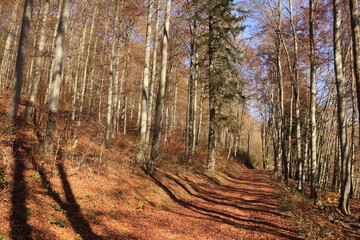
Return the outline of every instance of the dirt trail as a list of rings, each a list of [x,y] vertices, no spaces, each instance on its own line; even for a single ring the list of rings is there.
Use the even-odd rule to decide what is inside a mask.
[[[216,177],[199,173],[195,174],[176,174],[159,171],[151,179],[142,172],[119,172],[120,166],[115,164],[109,172],[88,175],[73,168],[66,168],[63,162],[57,162],[57,174],[51,178],[38,167],[34,157],[31,157],[29,141],[22,141],[30,138],[22,134],[14,144],[15,167],[12,191],[2,199],[5,204],[0,207],[0,232],[12,239],[139,239],[145,240],[172,239],[217,239],[247,239],[251,240],[264,239],[301,239],[292,228],[292,223],[289,217],[279,211],[279,207],[272,194],[273,190],[269,183],[269,176],[258,170],[242,170],[235,178],[222,174]]]
[[[68,174],[61,164],[58,168],[59,176],[47,180],[41,172],[41,178],[35,177],[33,169],[24,166],[30,166],[28,161],[25,165],[19,165],[17,176],[14,182],[15,188],[12,193],[11,204],[0,206],[0,211],[9,215],[0,215],[0,222],[3,222],[0,231],[12,239],[139,239],[145,240],[172,239],[204,239],[208,240],[243,239],[255,240],[260,239],[301,239],[292,228],[292,223],[289,217],[279,211],[277,203],[272,194],[273,190],[269,183],[269,176],[258,170],[243,170],[238,177],[230,177],[223,175],[217,178],[203,174],[181,174],[177,175],[159,171],[152,179],[143,174],[127,175],[95,175],[90,177]],[[50,219],[63,219],[67,226],[61,226]],[[3,202],[11,202],[5,198]]]
[[[141,230],[145,234],[136,234],[137,238],[148,239],[301,239],[291,228],[291,221],[289,218],[278,211],[278,206],[272,195],[273,190],[268,183],[268,176],[257,170],[244,170],[239,177],[233,178],[229,178],[221,184],[215,184],[211,187],[196,187],[196,180],[185,176],[175,176],[165,175],[161,178],[154,178],[155,182],[166,191],[173,201],[179,203],[175,207],[160,212],[145,222],[141,222]],[[205,185],[210,176],[203,176]]]

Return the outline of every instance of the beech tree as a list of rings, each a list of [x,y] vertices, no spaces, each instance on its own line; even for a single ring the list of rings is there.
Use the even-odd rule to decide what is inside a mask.
[[[137,157],[137,163],[141,163],[144,162],[144,156],[147,151],[148,145],[146,137],[148,134],[149,129],[147,126],[148,122],[148,118],[150,114],[149,107],[150,103],[149,98],[149,89],[150,67],[150,46],[152,27],[151,22],[152,24],[152,10],[153,2],[152,0],[148,0],[147,5],[148,3],[147,26],[146,31],[145,56],[145,60],[143,76],[142,90],[141,111],[140,139],[140,148]]]
[[[44,54],[46,39],[46,29],[48,16],[49,14],[50,3],[49,0],[45,1],[43,10],[42,15],[43,15],[39,32],[39,41],[37,49],[36,59],[34,69],[35,69],[34,74],[32,77],[31,82],[29,88],[30,89],[29,96],[28,105],[26,111],[26,117],[28,120],[35,117],[34,116],[35,104],[37,99],[38,91],[39,84],[41,76],[41,69],[44,63]]]
[[[161,69],[159,87],[157,95],[157,98],[155,114],[155,127],[153,136],[152,141],[150,159],[148,162],[146,171],[149,175],[153,174],[154,170],[155,163],[157,158],[160,145],[161,130],[163,121],[163,116],[164,104],[166,89],[167,72],[168,56],[168,45],[170,25],[171,4],[171,0],[166,0],[166,5],[165,12],[163,33],[162,46],[162,54]]]
[[[334,66],[336,77],[337,98],[338,108],[338,128],[340,140],[341,158],[341,196],[339,202],[339,208],[343,214],[350,214],[349,203],[350,194],[351,186],[351,163],[349,153],[349,147],[347,129],[348,124],[347,121],[346,110],[345,87],[345,79],[343,73],[342,56],[341,25],[341,6],[339,0],[333,0],[334,30],[334,52],[335,66]]]
[[[46,127],[45,140],[45,149],[51,150],[52,146],[52,139],[55,132],[56,126],[58,108],[61,83],[62,79],[63,63],[64,52],[65,38],[67,30],[70,8],[71,0],[63,0],[58,28],[56,38],[55,49],[54,66],[52,75],[53,79],[51,81],[49,80],[50,87],[49,100],[49,107],[48,118]]]
[[[18,112],[20,97],[22,89],[24,71],[26,51],[26,46],[28,38],[28,34],[30,26],[30,22],[32,13],[32,0],[26,0],[25,3],[23,15],[21,28],[19,42],[17,55],[15,67],[16,76],[15,77],[15,83],[13,92],[13,96],[11,104],[10,117],[11,122],[14,122]]]

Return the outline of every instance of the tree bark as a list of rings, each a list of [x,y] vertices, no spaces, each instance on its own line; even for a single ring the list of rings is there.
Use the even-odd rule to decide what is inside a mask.
[[[339,203],[338,207],[343,214],[349,215],[350,213],[349,202],[351,186],[351,164],[349,152],[349,147],[347,133],[347,127],[346,104],[346,89],[345,91],[346,85],[345,79],[343,73],[342,58],[341,25],[341,9],[340,0],[333,0],[334,31],[334,58],[336,81],[337,94],[338,110],[338,131],[340,139],[341,159],[341,191]]]
[[[34,106],[37,99],[38,92],[38,88],[41,76],[41,70],[44,63],[44,51],[46,39],[46,29],[47,19],[49,12],[50,4],[49,0],[46,0],[44,4],[44,9],[42,21],[40,28],[40,37],[38,47],[38,55],[36,59],[35,66],[35,70],[33,78],[30,84],[30,89],[29,102],[26,111],[26,116],[27,120],[32,119],[34,114],[35,106]]]
[[[156,106],[155,121],[155,127],[153,136],[152,141],[153,139],[151,150],[150,160],[149,160],[146,171],[147,171],[147,174],[153,174],[156,160],[160,144],[161,130],[163,118],[163,112],[165,96],[166,85],[167,75],[168,51],[168,44],[169,34],[170,20],[171,4],[171,0],[167,0],[166,3],[165,19],[164,24],[163,42],[162,45],[162,58],[160,78],[159,87]]]
[[[112,121],[114,113],[113,110],[113,103],[114,105],[113,98],[113,94],[115,82],[117,68],[116,64],[117,60],[117,53],[116,53],[118,45],[119,39],[119,13],[120,5],[123,1],[117,1],[115,11],[114,28],[111,55],[109,76],[108,94],[107,107],[106,124],[105,143],[105,147],[109,147],[109,142],[112,130]]]
[[[358,109],[359,114],[360,112],[360,23],[359,8],[358,1],[356,0],[349,0],[350,9],[351,25],[352,34],[353,56],[353,62],[355,77],[357,93]],[[360,127],[359,129],[359,134],[360,132]],[[359,140],[360,142],[360,137]]]
[[[6,39],[4,51],[2,60],[1,65],[2,66],[0,70],[0,95],[5,87],[7,81],[7,77],[8,67],[10,63],[11,57],[11,47],[13,40],[14,42],[14,37],[17,31],[16,30],[15,22],[16,22],[18,6],[18,2],[16,2],[14,8],[12,12],[10,25],[9,29],[9,33]]]
[[[80,99],[79,115],[78,122],[78,127],[80,127],[81,123],[81,118],[83,114],[83,104],[85,96],[86,86],[87,84],[88,68],[90,56],[91,44],[92,37],[94,29],[95,22],[95,18],[97,11],[97,7],[95,7],[93,11],[92,22],[90,29],[90,33],[89,34],[87,50],[85,63],[83,73],[83,78],[81,90]],[[96,48],[96,45],[93,47]]]
[[[152,19],[152,10],[153,2],[152,0],[148,0],[147,28],[146,32],[145,55],[145,61],[143,75],[142,93],[141,108],[141,113],[140,136],[140,145],[138,154],[136,158],[137,165],[144,162],[146,152],[148,151],[148,143],[146,140],[148,117],[150,113],[148,108],[149,106],[149,89],[150,67],[150,50],[152,26],[151,27]]]
[[[161,6],[161,0],[157,0],[156,3],[156,16],[155,25],[153,53],[152,68],[149,90],[149,108],[148,110],[149,112],[147,120],[147,126],[148,130],[146,132],[146,141],[149,142],[150,140],[151,129],[152,123],[153,112],[154,98],[155,85],[156,81],[157,68],[157,54],[159,42],[159,32],[160,34],[159,27],[160,20]]]
[[[13,91],[13,95],[11,104],[10,117],[11,122],[13,123],[17,115],[21,92],[24,72],[25,63],[26,49],[26,44],[28,39],[28,35],[29,31],[32,12],[32,0],[26,0],[25,3],[23,15],[19,41],[17,57],[15,67],[16,74],[15,79],[15,83]]]
[[[316,113],[316,67],[315,52],[314,29],[314,5],[313,0],[309,0],[309,23],[310,45],[310,115],[311,137],[311,193],[311,197],[315,199],[316,204],[318,200],[318,174],[319,176],[318,170],[317,147],[317,136]]]
[[[51,87],[49,95],[49,110],[47,123],[45,136],[46,136],[44,144],[46,150],[51,150],[52,146],[52,140],[56,127],[56,122],[59,100],[60,90],[62,78],[63,62],[65,39],[67,30],[67,26],[69,17],[70,7],[70,0],[63,0],[63,3],[61,11],[60,19],[57,31],[55,47],[54,66],[52,74],[53,78],[51,82]]]

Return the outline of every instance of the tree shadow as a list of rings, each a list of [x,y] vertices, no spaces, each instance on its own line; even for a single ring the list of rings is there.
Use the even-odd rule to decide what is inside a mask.
[[[227,224],[241,229],[245,229],[257,232],[264,233],[264,232],[274,236],[291,239],[302,239],[294,236],[298,235],[291,229],[279,226],[273,223],[261,220],[244,219],[232,213],[226,212],[211,208],[208,206],[202,206],[198,204],[184,200],[176,196],[176,194],[163,182],[158,177],[152,176],[153,181],[166,192],[169,197],[175,202],[188,209],[203,216],[209,217],[213,221]],[[254,209],[252,208],[241,207],[236,205],[223,203],[223,202],[216,201],[206,198],[202,199],[206,201],[217,205],[223,205],[238,208],[244,211],[254,211]],[[183,189],[191,195],[195,195],[188,192],[189,190]],[[269,212],[267,213],[277,215],[273,212],[267,211]],[[173,181],[177,184],[180,182]],[[196,196],[200,198],[202,197]],[[197,216],[190,216],[193,217]]]
[[[10,219],[10,234],[12,239],[31,239],[32,227],[27,222],[28,219],[31,213],[29,209],[26,206],[26,201],[28,197],[28,191],[24,173],[26,168],[24,161],[28,155],[30,149],[26,148],[22,140],[24,136],[19,136],[16,132],[12,148],[14,160],[14,164],[13,183],[11,195],[11,203],[12,205]]]
[[[32,158],[32,163],[34,167],[38,168],[38,171],[41,177],[42,183],[46,189],[49,196],[63,209],[66,216],[72,227],[76,233],[80,235],[82,239],[104,239],[100,236],[99,236],[93,232],[89,223],[85,218],[81,212],[80,206],[77,202],[72,190],[68,179],[67,174],[64,168],[63,163],[61,150],[59,150],[58,154],[58,158],[56,161],[56,165],[65,195],[65,200],[62,200],[59,193],[52,188],[51,184],[42,168],[38,166],[34,158]]]

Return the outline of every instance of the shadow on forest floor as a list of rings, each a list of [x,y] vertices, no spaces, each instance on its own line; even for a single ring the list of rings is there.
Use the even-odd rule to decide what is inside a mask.
[[[82,214],[79,206],[77,203],[69,182],[66,172],[63,165],[63,161],[60,150],[58,153],[58,159],[56,159],[56,163],[57,169],[65,196],[64,200],[60,199],[60,194],[54,190],[43,169],[36,161],[28,137],[23,132],[15,130],[14,134],[15,138],[13,142],[14,172],[13,185],[11,195],[11,200],[12,206],[10,219],[11,235],[11,239],[32,239],[31,235],[35,228],[27,223],[30,216],[31,212],[27,207],[27,201],[29,197],[29,191],[26,179],[24,174],[28,166],[26,161],[31,161],[32,165],[40,173],[42,184],[46,189],[47,194],[63,209],[69,222],[76,233],[84,239],[103,239],[93,232],[89,223]]]
[[[199,215],[212,221],[229,225],[239,229],[260,234],[265,233],[273,238],[303,239],[298,237],[295,231],[282,225],[275,223],[277,222],[270,219],[285,218],[287,217],[281,214],[276,211],[276,205],[272,202],[272,195],[264,191],[262,183],[257,184],[256,181],[242,182],[237,179],[232,179],[234,185],[232,186],[218,184],[211,190],[198,188],[191,184],[191,180],[186,178],[176,177],[166,174],[161,178],[152,176],[155,183],[164,190],[173,201],[194,212],[194,218],[199,218]],[[189,195],[197,200],[186,199],[183,197],[179,197],[178,189],[183,189]],[[252,217],[242,217],[250,214]],[[266,215],[269,217],[263,218],[262,215]],[[191,187],[187,187],[186,184],[190,184]],[[248,195],[252,198],[247,200]],[[211,178],[207,180],[213,181]],[[184,213],[177,213],[181,215]]]

